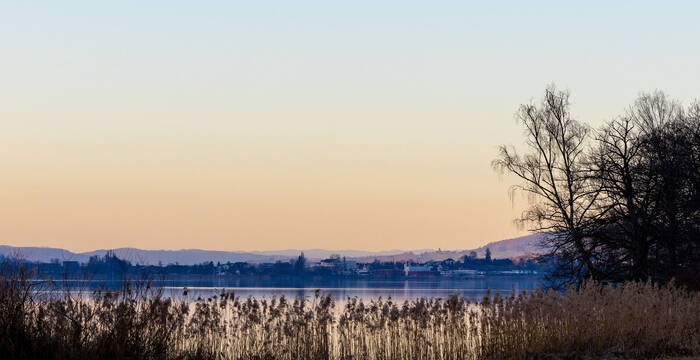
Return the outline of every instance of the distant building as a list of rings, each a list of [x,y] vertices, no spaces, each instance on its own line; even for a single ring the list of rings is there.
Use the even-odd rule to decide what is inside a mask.
[[[357,262],[351,260],[349,261],[343,258],[336,256],[330,258],[321,260],[316,267],[320,269],[325,269],[335,274],[344,275],[350,275],[358,273],[358,266]]]
[[[360,275],[364,276],[369,275],[370,271],[369,272],[369,268],[365,263],[364,265],[360,267],[357,271],[357,274]]]
[[[497,271],[492,272],[493,274],[506,275],[536,275],[538,271],[532,270],[526,270],[521,269],[517,270],[513,270]]]
[[[406,265],[404,268],[404,276],[411,276],[432,275],[440,275],[439,271],[434,271],[431,266],[419,265]]]
[[[453,270],[441,271],[441,275],[446,276],[467,276],[482,275],[486,273],[484,271],[465,269],[457,269]]]
[[[333,269],[339,266],[341,262],[342,261],[338,258],[327,258],[329,259],[324,259],[320,261],[318,267],[322,268]]]

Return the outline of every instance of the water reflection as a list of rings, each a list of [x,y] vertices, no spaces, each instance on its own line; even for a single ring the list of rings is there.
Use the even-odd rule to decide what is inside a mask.
[[[317,289],[322,295],[330,294],[334,300],[339,301],[354,297],[365,300],[381,298],[385,299],[390,298],[396,301],[410,300],[423,297],[432,298],[445,298],[454,294],[459,294],[471,300],[481,299],[488,291],[508,295],[513,291],[533,290],[542,284],[542,278],[537,276],[484,276],[470,278],[383,279],[306,278],[244,278],[224,279],[213,277],[192,278],[180,280],[167,280],[153,281],[151,286],[162,287],[166,296],[179,299],[190,299],[205,298],[220,294],[222,290],[233,291],[237,297],[244,298],[252,297],[260,299],[284,296],[290,298],[303,298],[312,299]],[[53,283],[53,290],[64,287],[73,291],[80,290],[89,292],[98,288],[117,289],[123,283],[113,280],[67,280]],[[145,286],[146,281],[132,280],[132,286]],[[187,296],[183,296],[183,288],[187,288]]]
[[[463,279],[439,279],[375,280],[335,279],[327,279],[300,281],[268,280],[252,282],[244,281],[210,284],[199,284],[190,282],[185,284],[168,284],[165,288],[166,295],[178,298],[182,298],[183,287],[187,286],[188,292],[187,298],[208,297],[219,293],[223,290],[232,291],[239,297],[269,298],[283,296],[291,298],[304,297],[308,299],[313,298],[315,291],[319,290],[321,294],[330,294],[334,300],[341,301],[349,297],[355,297],[365,300],[390,297],[394,300],[399,301],[410,300],[422,297],[435,298],[445,298],[453,294],[459,294],[471,300],[481,299],[486,293],[489,288],[492,293],[498,292],[506,296],[513,291],[534,290],[541,284],[541,277],[519,276],[517,277],[487,277]]]

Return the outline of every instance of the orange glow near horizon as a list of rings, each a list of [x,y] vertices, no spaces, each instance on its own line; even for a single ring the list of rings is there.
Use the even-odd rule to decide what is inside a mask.
[[[0,245],[58,247],[78,251],[110,248],[256,250],[325,248],[370,250],[443,248],[468,249],[527,233],[512,224],[527,203],[521,199],[509,200],[508,189],[515,179],[497,175],[489,166],[500,144],[522,145],[522,131],[512,118],[519,104],[538,98],[549,83],[571,90],[575,116],[595,127],[618,114],[643,91],[662,89],[675,99],[689,100],[698,95],[700,47],[691,45],[698,37],[697,4],[606,3],[604,13],[587,4],[560,3],[534,8],[529,3],[443,2],[229,2],[122,1],[118,2],[47,2],[39,6],[19,1],[0,5],[0,181]]]
[[[505,187],[488,167],[488,161],[478,161],[454,154],[468,154],[476,150],[467,144],[435,148],[395,144],[329,144],[303,143],[243,145],[235,144],[123,144],[19,144],[5,145],[3,151],[15,155],[3,160],[3,168],[12,169],[4,178],[0,194],[5,205],[0,212],[3,222],[2,235],[12,245],[64,247],[76,251],[122,247],[157,249],[199,248],[229,250],[264,250],[288,248],[368,249],[471,248],[486,242],[520,234],[510,223],[516,213],[507,197]]]

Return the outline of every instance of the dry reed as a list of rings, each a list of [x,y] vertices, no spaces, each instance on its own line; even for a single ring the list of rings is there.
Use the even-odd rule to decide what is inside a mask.
[[[367,302],[350,297],[338,308],[331,298],[318,293],[311,299],[242,299],[226,291],[206,299],[176,300],[163,296],[162,290],[147,283],[137,286],[126,281],[119,291],[96,290],[90,293],[42,291],[23,272],[0,278],[0,355],[5,359],[105,359],[118,358],[141,359],[385,359],[527,359],[555,355],[566,357],[611,355],[630,358],[652,358],[667,356],[700,354],[700,294],[669,286],[659,286],[649,283],[631,283],[614,287],[593,283],[563,292],[541,290],[503,296],[489,294],[480,301],[472,303],[457,295],[444,299],[419,299],[401,303],[379,299]]]

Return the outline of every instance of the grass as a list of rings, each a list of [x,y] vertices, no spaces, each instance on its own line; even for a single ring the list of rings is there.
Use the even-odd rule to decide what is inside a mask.
[[[615,287],[592,283],[565,292],[545,291],[525,292],[508,296],[489,295],[474,304],[456,295],[445,299],[420,299],[401,303],[379,299],[367,302],[352,298],[338,305],[329,297],[318,293],[311,299],[242,299],[227,291],[207,299],[177,300],[163,296],[162,289],[151,286],[150,282],[125,282],[118,291],[97,290],[90,292],[60,291],[50,284],[31,282],[30,275],[21,269],[0,278],[0,356],[4,359],[366,359],[582,359],[602,356],[624,358],[653,358],[699,355],[700,350],[700,294],[670,286],[659,286],[649,283],[631,283]]]

